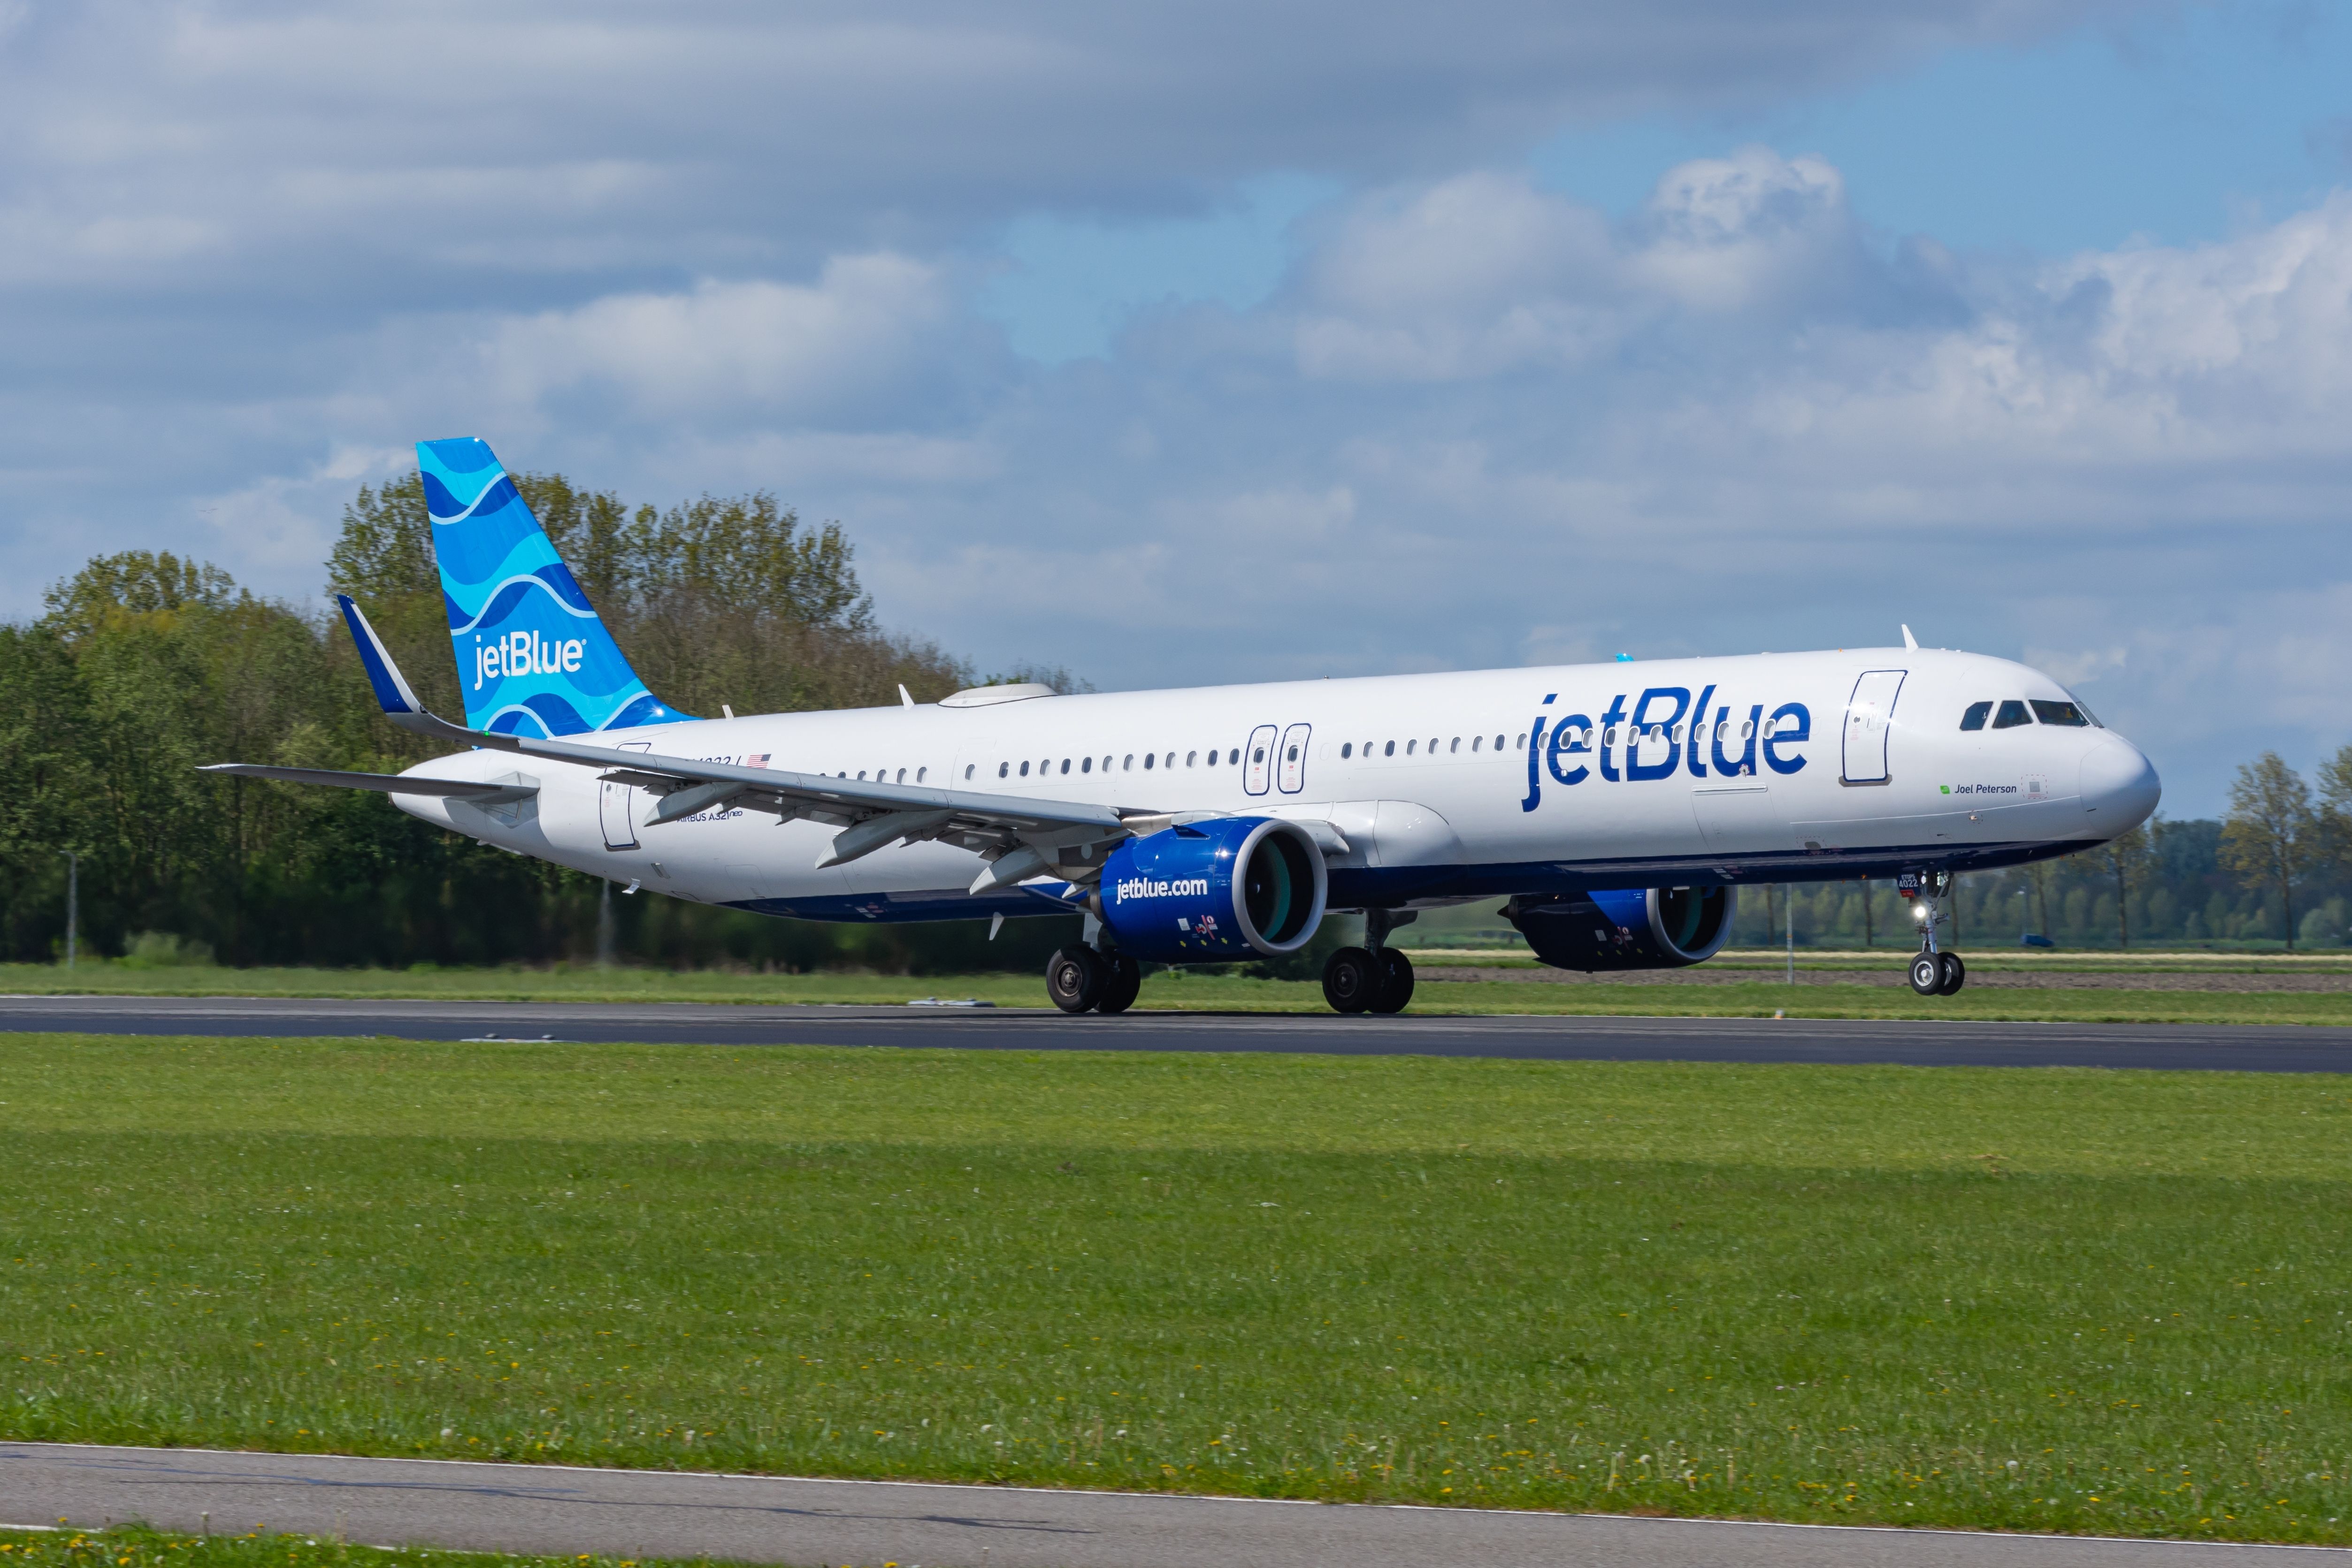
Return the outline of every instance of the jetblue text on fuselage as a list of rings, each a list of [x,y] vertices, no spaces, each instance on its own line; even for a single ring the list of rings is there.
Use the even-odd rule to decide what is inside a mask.
[[[1581,713],[1538,714],[1528,744],[1528,790],[1521,809],[1533,812],[1540,803],[1544,775],[1560,786],[1577,786],[1595,775],[1606,782],[1664,780],[1685,769],[1692,778],[1755,776],[1759,762],[1774,773],[1791,776],[1805,768],[1807,758],[1792,750],[1811,738],[1810,712],[1801,702],[1783,702],[1767,716],[1762,703],[1749,705],[1744,718],[1736,717],[1733,704],[1717,706],[1711,723],[1706,716],[1718,688],[1709,685],[1693,700],[1689,687],[1664,686],[1644,689],[1627,710],[1628,693],[1614,695],[1597,719]],[[1556,703],[1558,693],[1541,699],[1546,709]]]

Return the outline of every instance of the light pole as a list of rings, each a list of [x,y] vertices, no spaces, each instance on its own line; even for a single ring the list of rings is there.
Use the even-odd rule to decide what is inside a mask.
[[[75,967],[77,957],[78,910],[78,854],[71,851],[61,852],[68,861],[68,922],[66,936],[66,967],[69,971]]]

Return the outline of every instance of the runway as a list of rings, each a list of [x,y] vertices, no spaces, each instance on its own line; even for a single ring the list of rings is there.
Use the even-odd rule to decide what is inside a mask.
[[[362,999],[0,996],[0,1030],[271,1037],[326,1036],[750,1045],[803,1044],[908,1048],[1245,1051],[1526,1059],[2113,1068],[2352,1073],[2352,1027],[1507,1016],[1393,1018],[1139,1011],[1115,1018],[1065,1016],[1050,1009],[958,1009],[891,1007],[549,1003]]]
[[[179,1531],[302,1532],[372,1544],[626,1557],[701,1557],[768,1564],[899,1563],[913,1568],[1421,1568],[1431,1563],[1476,1563],[1484,1568],[2258,1568],[2292,1563],[2352,1563],[2352,1551],[1399,1507],[394,1459],[0,1443],[0,1521],[89,1527],[134,1521]]]

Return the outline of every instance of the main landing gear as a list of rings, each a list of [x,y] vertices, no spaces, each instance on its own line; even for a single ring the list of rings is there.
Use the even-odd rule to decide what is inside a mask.
[[[1966,966],[1958,954],[1940,949],[1936,933],[1948,917],[1948,904],[1952,890],[1952,874],[1948,871],[1904,874],[1896,880],[1899,895],[1912,903],[1913,915],[1919,927],[1921,948],[1908,967],[1908,980],[1915,992],[1922,997],[1955,995],[1966,982]]]
[[[1389,931],[1415,918],[1413,912],[1375,910],[1366,913],[1366,947],[1342,947],[1328,958],[1322,983],[1328,1003],[1341,1014],[1395,1014],[1406,1007],[1414,990],[1414,975],[1410,960],[1402,951],[1383,945]]]
[[[1114,952],[1106,954],[1082,942],[1059,948],[1049,961],[1046,974],[1048,992],[1056,1007],[1067,1013],[1097,1012],[1115,1015],[1126,1011],[1139,996],[1141,979],[1140,963],[1128,954]]]

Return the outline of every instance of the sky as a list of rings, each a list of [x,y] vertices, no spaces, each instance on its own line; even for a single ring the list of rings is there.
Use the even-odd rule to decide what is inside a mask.
[[[2043,667],[2157,759],[2174,817],[2218,812],[2237,763],[2269,747],[2306,768],[2352,738],[2352,16],[2342,5],[2061,0],[1663,0],[1638,7],[1507,0],[1133,4],[502,5],[0,4],[0,618],[37,615],[42,591],[95,553],[166,548],[217,562],[257,591],[315,604],[342,504],[410,465],[415,438],[479,434],[508,462],[656,502],[759,487],[849,532],[882,621],[993,668],[1061,664],[1108,688],[1898,643],[1899,630]]]

